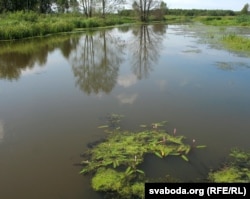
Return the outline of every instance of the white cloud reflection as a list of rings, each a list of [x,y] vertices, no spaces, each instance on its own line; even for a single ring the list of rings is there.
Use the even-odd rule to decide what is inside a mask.
[[[39,74],[43,73],[47,70],[43,67],[36,66],[32,68],[26,68],[21,71],[21,75],[26,76],[28,75]]]
[[[117,94],[117,99],[118,99],[120,103],[125,104],[133,104],[137,98],[138,96],[138,94],[127,94],[123,93],[118,95]]]
[[[161,91],[165,90],[167,86],[167,81],[163,79],[161,80],[157,80],[156,83],[159,87]]]
[[[126,88],[131,86],[135,84],[136,84],[137,80],[137,77],[133,74],[129,74],[127,75],[119,76],[117,80],[117,84]]]

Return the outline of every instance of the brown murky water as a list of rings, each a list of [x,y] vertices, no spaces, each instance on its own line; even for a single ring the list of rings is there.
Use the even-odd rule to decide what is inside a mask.
[[[126,115],[121,126],[126,129],[135,129],[141,124],[169,120],[166,130],[171,131],[177,127],[177,133],[185,135],[188,141],[195,139],[197,143],[208,145],[206,149],[193,152],[190,156],[190,163],[186,163],[179,159],[172,158],[162,161],[156,158],[147,158],[143,166],[148,176],[156,177],[170,174],[184,181],[192,181],[206,178],[207,172],[211,169],[219,167],[232,147],[238,147],[249,150],[250,86],[250,62],[249,58],[210,45],[200,41],[199,34],[188,26],[168,26],[157,25],[149,26],[123,27],[92,32],[67,35],[15,42],[1,43],[0,52],[0,197],[6,199],[63,199],[102,198],[102,196],[92,191],[88,177],[78,174],[81,168],[73,165],[81,161],[80,154],[86,150],[88,143],[99,139],[105,135],[97,126],[103,124],[107,113],[116,113]]]

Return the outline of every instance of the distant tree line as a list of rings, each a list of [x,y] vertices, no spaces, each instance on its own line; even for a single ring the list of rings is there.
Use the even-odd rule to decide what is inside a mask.
[[[192,10],[186,9],[170,9],[166,7],[160,11],[164,12],[164,15],[169,15],[186,16],[233,16],[237,15],[237,12],[230,10],[208,10],[190,9]],[[135,13],[133,9],[129,9],[131,10],[123,10],[119,11],[120,14],[126,16],[130,16],[135,14],[133,13]],[[153,10],[150,12],[154,13],[154,10]]]
[[[173,15],[190,16],[233,16],[237,14],[234,11],[230,10],[214,10],[198,9],[190,9],[192,10],[184,9],[169,9],[168,12],[169,15]]]
[[[94,13],[100,13],[104,18],[106,13],[117,11],[121,15],[129,16],[133,16],[137,15],[141,21],[148,21],[151,14],[157,19],[162,19],[166,14],[170,15],[189,16],[232,16],[242,14],[243,15],[249,14],[249,4],[245,4],[241,11],[237,12],[230,10],[222,10],[190,9],[192,10],[184,9],[168,9],[167,5],[164,1],[160,0],[0,0],[0,13],[8,12],[25,11],[32,11],[40,13],[45,13],[58,12],[62,13],[72,11],[81,12],[87,17],[92,17]],[[124,3],[131,4],[132,9],[129,10],[125,9]]]
[[[6,12],[26,11],[33,11],[43,13],[48,13],[52,12],[52,6],[53,4],[57,5],[59,10],[63,10],[63,11],[71,6],[77,6],[77,0],[0,0],[0,11],[1,13]]]

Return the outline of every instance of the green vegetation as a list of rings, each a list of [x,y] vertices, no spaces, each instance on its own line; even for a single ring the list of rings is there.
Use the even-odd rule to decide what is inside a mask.
[[[1,24],[0,29],[0,40],[13,40],[31,37],[44,36],[50,34],[77,31],[84,29],[112,26],[122,24],[134,23],[142,21],[138,17],[138,11],[134,10],[123,10],[115,14],[106,14],[104,18],[97,14],[91,17],[86,17],[78,12],[61,14],[57,13],[43,14],[38,12],[30,11],[20,11],[1,14],[0,19]],[[250,15],[244,14],[234,13],[227,11],[218,11],[214,12],[206,10],[195,10],[167,9],[165,4],[163,8],[150,11],[147,17],[147,22],[158,21],[163,21],[168,24],[194,22],[201,22],[207,25],[222,26],[250,26]]]
[[[245,152],[236,148],[232,149],[230,155],[232,159],[229,163],[221,169],[217,171],[211,172],[209,174],[209,181],[216,182],[250,182],[250,153]]]
[[[250,15],[240,15],[236,16],[224,16],[226,17],[218,16],[208,16],[198,17],[193,20],[198,21],[199,21],[203,23],[203,24],[217,26],[250,26]]]
[[[122,18],[117,15],[106,16],[106,18],[95,17],[91,18],[86,18],[79,14],[62,14],[58,15],[54,14],[48,14],[46,15],[33,12],[28,12],[18,11],[20,12],[11,13],[3,15],[0,15],[0,20],[1,24],[0,29],[0,40],[12,40],[25,38],[29,37],[44,36],[50,34],[58,33],[63,32],[70,32],[78,29],[87,28],[91,28],[109,26],[120,24],[131,23],[136,21],[133,18],[123,17]]]
[[[222,41],[223,45],[229,49],[233,50],[238,51],[250,52],[250,38],[245,37],[236,35],[237,34],[227,34],[229,35],[225,35],[222,37]]]
[[[176,135],[176,130],[175,128],[171,134],[162,129],[166,125],[166,121],[159,122],[148,125],[143,124],[139,126],[141,130],[134,132],[126,130],[120,130],[120,124],[121,120],[124,116],[116,114],[110,114],[107,118],[107,123],[98,128],[106,128],[107,137],[104,139],[89,146],[89,149],[82,155],[84,159],[81,164],[83,167],[80,173],[83,174],[91,174],[91,182],[92,188],[96,191],[104,193],[107,198],[131,198],[133,199],[144,198],[144,182],[155,182],[155,179],[149,179],[146,174],[141,168],[146,154],[152,154],[162,159],[171,156],[176,156],[176,158],[182,158],[185,162],[189,162],[188,155],[192,150],[207,147],[203,145],[197,146],[194,143],[190,144],[185,143],[185,138],[182,136]],[[250,153],[235,148],[232,149],[228,160],[221,169],[208,172],[207,182],[250,182]],[[157,181],[166,182],[179,182],[168,174],[165,178],[158,179]]]
[[[194,143],[190,144],[186,144],[184,141],[184,136],[176,136],[176,128],[171,135],[160,128],[166,124],[166,121],[151,124],[150,127],[143,125],[139,126],[144,129],[142,130],[134,132],[123,130],[119,130],[118,126],[114,124],[115,121],[120,122],[120,117],[115,114],[113,119],[111,114],[111,124],[112,130],[107,130],[108,136],[104,141],[97,144],[91,148],[82,156],[86,158],[82,162],[83,168],[80,173],[82,174],[93,173],[92,182],[92,186],[95,191],[118,194],[119,197],[124,198],[143,198],[144,192],[144,183],[150,179],[146,178],[145,172],[138,167],[143,163],[146,154],[153,154],[160,158],[165,158],[169,156],[175,156],[181,158],[186,162],[190,161],[187,156],[193,148],[204,148],[206,146],[194,146]],[[102,128],[106,127],[110,127],[110,125],[106,126],[101,126]]]

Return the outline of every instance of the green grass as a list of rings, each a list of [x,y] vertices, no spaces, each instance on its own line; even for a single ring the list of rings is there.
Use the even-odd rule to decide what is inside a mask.
[[[13,40],[25,38],[29,37],[42,36],[62,32],[70,32],[80,28],[80,29],[85,28],[93,28],[107,26],[111,26],[120,24],[129,23],[135,22],[134,18],[130,17],[121,17],[117,15],[107,15],[106,18],[95,17],[91,18],[87,18],[80,14],[48,14],[46,15],[33,12],[25,12],[21,11],[14,13],[8,13],[4,15],[0,15],[0,24],[1,22],[0,31],[0,40]]]
[[[97,16],[91,18],[87,18],[83,15],[78,13],[56,14],[40,14],[33,12],[28,12],[21,11],[13,13],[8,13],[0,15],[0,40],[13,40],[25,38],[29,37],[44,36],[50,34],[65,32],[70,32],[72,31],[86,28],[90,29],[91,28],[112,26],[122,24],[134,23],[138,23],[139,19],[134,16],[121,16],[114,14],[109,14],[104,18]],[[222,26],[250,26],[250,15],[228,16],[187,16],[165,15],[165,23],[172,24],[180,23],[195,22],[199,21],[207,25]]]
[[[248,15],[229,16],[185,16],[169,15],[165,15],[165,20],[166,18],[167,23],[174,24],[172,23],[177,23],[196,22],[200,22],[206,25],[221,26],[250,26],[250,16]]]
[[[169,15],[165,15],[165,19],[168,24],[174,24],[179,23],[177,24],[182,23],[192,22],[193,18],[194,17],[184,16]]]
[[[206,25],[221,26],[250,26],[250,16],[248,15],[240,15],[238,16],[207,16],[197,17],[196,16],[195,21],[199,21]]]
[[[245,37],[234,34],[227,34],[229,35],[225,35],[222,37],[222,41],[223,45],[229,49],[239,51],[245,51],[250,52],[250,38]]]

